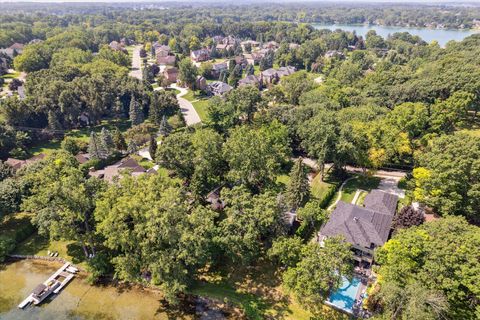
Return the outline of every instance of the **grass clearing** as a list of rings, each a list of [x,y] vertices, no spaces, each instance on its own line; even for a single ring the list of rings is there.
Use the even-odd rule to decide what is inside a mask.
[[[362,206],[366,196],[369,193],[367,192],[362,190],[359,195],[355,204],[361,206]]]
[[[329,192],[329,190],[336,187],[340,182],[337,178],[331,176],[331,175],[327,174],[324,180],[322,182],[321,175],[317,174],[312,181],[311,186],[311,192],[313,196],[314,197],[318,199],[323,199],[325,195]]]
[[[1,77],[1,78],[6,79],[11,79],[18,78],[20,76],[20,72],[18,71],[16,71],[12,73],[8,73],[2,76]]]
[[[313,315],[298,303],[294,297],[285,292],[281,285],[281,274],[277,272],[276,268],[266,261],[261,261],[256,267],[223,266],[220,271],[204,273],[189,292],[198,295],[213,298],[224,302],[228,302],[244,310],[245,314],[248,319],[273,319],[296,320],[305,320],[312,319]],[[325,319],[349,319],[342,314],[324,305],[324,311]]]
[[[14,254],[29,255],[48,256],[48,252],[58,252],[60,257],[70,261],[83,267],[86,267],[86,259],[82,247],[77,243],[73,241],[59,240],[53,241],[37,233],[36,233],[19,244],[15,249]]]
[[[204,273],[191,289],[191,293],[230,303],[243,310],[248,319],[292,319],[306,320],[311,318],[311,314],[305,310],[288,295],[283,292],[280,286],[280,275],[276,272],[276,268],[266,262],[260,262],[261,265],[254,267],[224,266],[220,271]]]
[[[357,189],[361,189],[367,192],[371,191],[373,189],[377,188],[379,184],[381,179],[377,177],[373,177],[360,175],[357,175],[356,177],[348,181],[345,185],[342,191],[342,195],[340,200],[341,200],[347,203],[351,203],[355,195]]]
[[[208,99],[204,99],[194,102],[192,102],[192,104],[197,112],[201,120],[204,121],[207,119],[207,115]]]
[[[90,133],[92,131],[98,133],[105,127],[107,129],[111,131],[117,128],[122,132],[125,132],[130,126],[129,120],[123,119],[121,120],[104,120],[98,125],[91,127],[85,127],[80,129],[76,129],[70,130],[65,132],[65,137],[71,137],[80,142],[85,142],[85,143],[89,141]],[[54,151],[59,149],[61,145],[61,140],[52,140],[39,143],[30,147],[30,152],[35,155],[42,153],[46,154],[50,154]]]

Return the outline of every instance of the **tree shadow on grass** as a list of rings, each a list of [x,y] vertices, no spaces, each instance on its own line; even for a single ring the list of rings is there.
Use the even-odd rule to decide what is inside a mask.
[[[37,234],[34,234],[19,244],[17,246],[14,252],[15,254],[26,255],[36,255],[41,251],[47,249],[49,245],[49,241],[48,239]]]
[[[232,304],[242,309],[245,313],[248,319],[283,319],[292,312],[289,307],[290,303],[289,296],[283,294],[278,288],[280,285],[280,277],[276,272],[276,268],[265,262],[259,262],[258,265],[250,267],[228,266],[223,266],[218,270],[212,271],[195,284],[191,292],[200,296],[215,298],[223,302]]]
[[[165,299],[159,300],[160,306],[156,311],[156,315],[162,314],[166,314],[168,319],[191,319],[193,314],[195,316],[195,299],[190,295],[180,296],[178,303],[174,305],[175,304],[169,304]]]

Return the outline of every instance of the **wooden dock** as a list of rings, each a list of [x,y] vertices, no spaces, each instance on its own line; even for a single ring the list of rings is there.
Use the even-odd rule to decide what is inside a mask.
[[[74,277],[76,272],[79,270],[76,268],[68,262],[67,262],[44,282],[36,287],[30,295],[18,305],[18,308],[22,309],[31,304],[39,304],[45,299],[53,293],[58,294]],[[63,278],[63,280],[59,279]]]

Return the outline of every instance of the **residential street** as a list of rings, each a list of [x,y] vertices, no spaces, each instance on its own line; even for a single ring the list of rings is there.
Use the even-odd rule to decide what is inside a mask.
[[[175,84],[173,84],[169,87],[180,91],[180,93],[176,95],[180,108],[181,111],[184,116],[187,126],[190,126],[201,122],[201,120],[197,112],[191,103],[191,102],[181,97],[188,93],[188,90],[184,88],[180,87]],[[163,88],[157,88],[154,90],[159,90]]]
[[[141,45],[137,45],[134,49],[132,59],[132,66],[129,75],[136,78],[140,80],[142,80],[142,76],[141,63],[140,53]]]
[[[374,174],[374,176],[382,178],[388,178],[393,179],[398,181],[406,175],[406,172],[393,170],[376,170]],[[318,166],[315,160],[310,158],[302,158],[302,162],[307,166],[315,170],[318,170]],[[362,169],[360,168],[355,167],[351,166],[346,166],[346,170],[349,172],[354,173],[362,173]],[[327,163],[326,165],[325,163],[325,170],[328,170],[332,165],[331,163]]]

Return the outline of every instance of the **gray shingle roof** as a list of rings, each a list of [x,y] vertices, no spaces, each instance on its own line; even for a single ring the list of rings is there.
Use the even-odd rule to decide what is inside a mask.
[[[376,246],[382,246],[388,239],[392,221],[395,213],[398,200],[398,196],[378,190],[373,190],[366,196],[363,207],[339,201],[335,209],[332,213],[327,223],[320,229],[320,235],[329,236],[343,235],[348,242],[363,247],[370,248],[372,244]]]
[[[365,198],[364,203],[364,207],[378,212],[387,213],[394,215],[397,207],[398,196],[376,189],[370,192]]]

